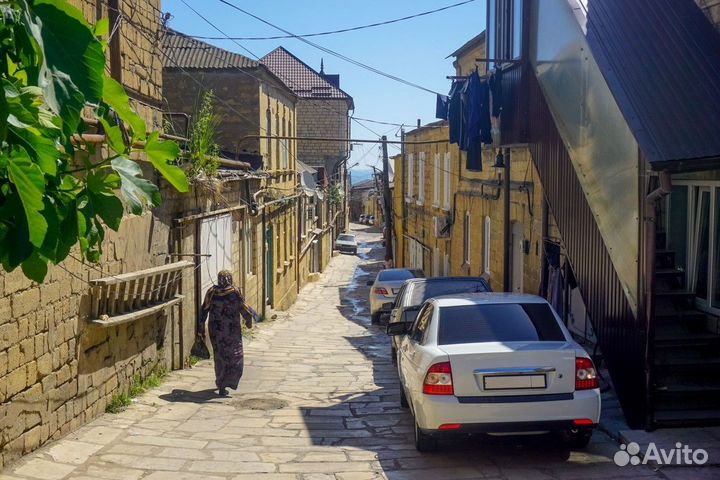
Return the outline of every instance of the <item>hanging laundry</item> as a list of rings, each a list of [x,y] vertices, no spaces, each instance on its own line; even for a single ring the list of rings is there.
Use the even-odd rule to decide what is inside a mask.
[[[444,120],[448,120],[448,111],[449,107],[450,97],[445,95],[437,94],[436,105],[436,118]]]
[[[481,82],[478,72],[474,71],[469,77],[462,91],[463,109],[463,117],[465,125],[464,134],[460,146],[462,150],[467,151],[470,145],[479,140],[481,101],[482,103]]]
[[[460,142],[462,130],[462,105],[461,92],[465,82],[457,80],[453,82],[449,95],[450,99],[448,107],[449,135],[449,142],[455,144],[459,144]]]
[[[482,171],[482,148],[479,142],[473,142],[469,147],[466,153],[466,169],[470,171]]]
[[[489,89],[487,82],[481,80],[479,75],[476,70],[469,78],[463,90],[464,109],[466,121],[466,133],[461,144],[461,149],[468,151],[472,145],[481,143],[492,144]]]
[[[493,143],[492,130],[492,125],[490,113],[490,90],[488,82],[483,82],[481,89],[480,120],[480,141],[484,144],[489,145]]]
[[[500,117],[502,110],[502,69],[497,69],[493,74],[490,79],[490,88],[492,96],[492,116],[497,118]]]

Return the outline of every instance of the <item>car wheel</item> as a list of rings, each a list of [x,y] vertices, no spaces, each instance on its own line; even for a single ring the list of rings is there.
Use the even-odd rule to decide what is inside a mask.
[[[393,346],[391,349],[391,360],[393,365],[397,365],[397,351]]]
[[[371,314],[371,323],[374,324],[378,324],[380,321],[380,316],[381,316],[380,312],[376,312],[376,313]]]
[[[409,408],[409,405],[408,400],[403,387],[401,383],[400,388],[400,403],[401,407],[405,408]]]
[[[436,439],[422,432],[417,424],[417,421],[415,421],[415,444],[417,451],[425,453],[426,452],[432,452],[437,450],[438,446]]]
[[[352,253],[354,254],[352,255],[357,255],[357,249],[354,249]]]
[[[561,439],[563,443],[572,449],[583,449],[587,447],[591,439],[593,432],[591,429],[580,429],[578,430],[568,430],[561,432]]]

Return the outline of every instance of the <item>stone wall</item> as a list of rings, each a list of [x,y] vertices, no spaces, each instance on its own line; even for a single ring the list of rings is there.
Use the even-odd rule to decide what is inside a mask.
[[[349,126],[348,107],[345,100],[321,99],[300,99],[297,104],[298,120],[298,136],[303,137],[348,138],[349,134]],[[298,141],[298,159],[311,166],[318,166],[322,167],[331,166],[330,162],[339,161],[347,156],[349,146],[348,142],[334,142]]]
[[[218,100],[215,103],[215,113],[218,118],[222,118],[222,122],[218,125],[216,141],[223,150],[231,152],[246,150],[250,152],[260,152],[259,139],[243,138],[247,135],[258,134],[260,121],[259,98],[259,82],[254,78],[231,69],[220,71],[188,70],[188,74],[177,69],[167,68],[163,72],[163,82],[174,87],[163,90],[164,98],[170,111],[188,113],[192,118],[199,109],[202,96],[206,90],[212,90]],[[185,119],[176,115],[173,119],[175,131],[183,136],[186,130]]]

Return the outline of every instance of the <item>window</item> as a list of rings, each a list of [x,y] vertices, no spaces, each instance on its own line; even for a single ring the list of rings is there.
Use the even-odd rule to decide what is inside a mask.
[[[478,293],[491,291],[489,285],[482,279],[475,280],[469,277],[458,279],[450,279],[436,280],[430,279],[424,282],[419,282],[415,284],[411,293],[409,303],[411,305],[420,305],[428,299],[444,295],[470,293]]]
[[[469,265],[470,263],[470,227],[471,219],[470,212],[466,210],[465,217],[463,233],[463,250],[464,254],[463,258],[464,260],[464,264]]]
[[[254,269],[253,260],[254,260],[253,256],[254,238],[251,219],[247,218],[243,225],[243,259],[245,274],[248,275],[252,275]]]
[[[407,167],[407,193],[408,201],[412,200],[414,197],[414,156],[412,153],[408,155]]]
[[[272,171],[272,125],[271,112],[269,108],[266,112],[266,130],[265,134],[267,135],[266,143],[267,157],[267,168]]]
[[[436,153],[434,157],[434,172],[433,181],[434,187],[433,189],[434,201],[433,205],[436,207],[440,207],[440,189],[441,181],[440,183],[441,171],[441,161],[440,154]]]
[[[491,220],[489,216],[486,216],[484,226],[484,272],[490,274],[490,252],[491,230]]]
[[[422,204],[424,202],[425,194],[425,152],[420,152],[418,162],[418,204]]]
[[[277,112],[275,118],[275,132],[276,138],[275,142],[276,164],[279,169],[280,166],[280,141],[279,136],[281,131],[280,124],[279,114]]]
[[[523,13],[522,8],[523,0],[516,0],[512,2],[513,4],[512,38],[512,59],[520,59],[522,52],[522,17]]]
[[[419,343],[423,342],[431,320],[433,312],[433,307],[429,304],[425,304],[418,314],[418,315],[412,327],[409,335],[411,340]]]
[[[505,304],[492,304],[453,306],[440,308],[439,312],[438,345],[445,345],[490,342],[525,342],[548,341],[566,341],[565,337],[549,305],[545,303],[536,303],[518,304],[509,303]]]
[[[293,147],[295,144],[295,140],[286,140],[288,147],[290,158],[291,156],[290,162],[293,166],[289,168],[293,170],[295,169],[294,163],[292,160],[294,157],[294,151]],[[295,136],[293,132],[292,123],[290,120],[288,123],[288,136],[293,137]]]
[[[385,282],[389,282],[402,281],[414,278],[417,276],[411,270],[403,269],[391,269],[379,272],[378,277],[378,281]]]
[[[450,176],[451,166],[451,156],[450,152],[445,152],[444,159],[444,199],[443,203],[445,211],[450,209],[450,196],[451,180]]]
[[[282,150],[283,163],[283,167],[286,171],[288,168],[288,146],[289,140],[285,139],[282,142],[283,147]],[[282,136],[284,137],[288,136],[287,133],[287,121],[283,118],[282,129]]]
[[[522,38],[523,16],[522,6],[523,0],[488,0],[487,17],[487,57],[501,60],[518,59],[522,54]],[[499,66],[493,62],[487,65],[491,68]]]

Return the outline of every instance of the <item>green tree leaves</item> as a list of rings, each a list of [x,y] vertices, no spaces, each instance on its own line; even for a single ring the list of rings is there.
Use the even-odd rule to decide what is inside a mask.
[[[142,213],[146,205],[153,206],[160,205],[161,201],[158,187],[142,177],[142,171],[139,165],[135,162],[123,157],[119,157],[111,161],[112,168],[120,176],[122,194],[128,203],[132,213],[138,215]]]
[[[21,200],[26,217],[30,242],[36,247],[40,247],[44,240],[48,225],[41,212],[44,208],[43,200],[45,185],[42,171],[38,165],[32,162],[26,151],[22,147],[10,152],[7,167],[10,181],[14,184]]]
[[[171,163],[177,159],[181,153],[179,147],[175,142],[159,141],[159,132],[153,132],[147,140],[144,150],[149,159],[157,170],[163,175],[168,182],[180,192],[187,192],[189,188],[188,180],[183,170]]]
[[[143,170],[132,158],[145,158],[178,190],[187,191],[189,187],[183,170],[175,165],[181,151],[175,143],[160,140],[158,133],[147,135],[145,122],[133,109],[122,85],[105,75],[105,42],[97,37],[108,33],[108,21],[100,21],[93,30],[80,12],[64,0],[2,0],[0,4],[0,166],[0,263],[6,272],[21,266],[27,278],[40,282],[46,277],[49,262],[60,263],[76,245],[85,259],[99,262],[106,228],[119,231],[127,206],[132,214],[141,214],[145,208],[159,205],[161,201],[159,187],[143,177]],[[88,143],[83,136],[94,123],[87,126],[80,115],[92,113],[101,126],[97,132],[105,135],[105,146]]]

